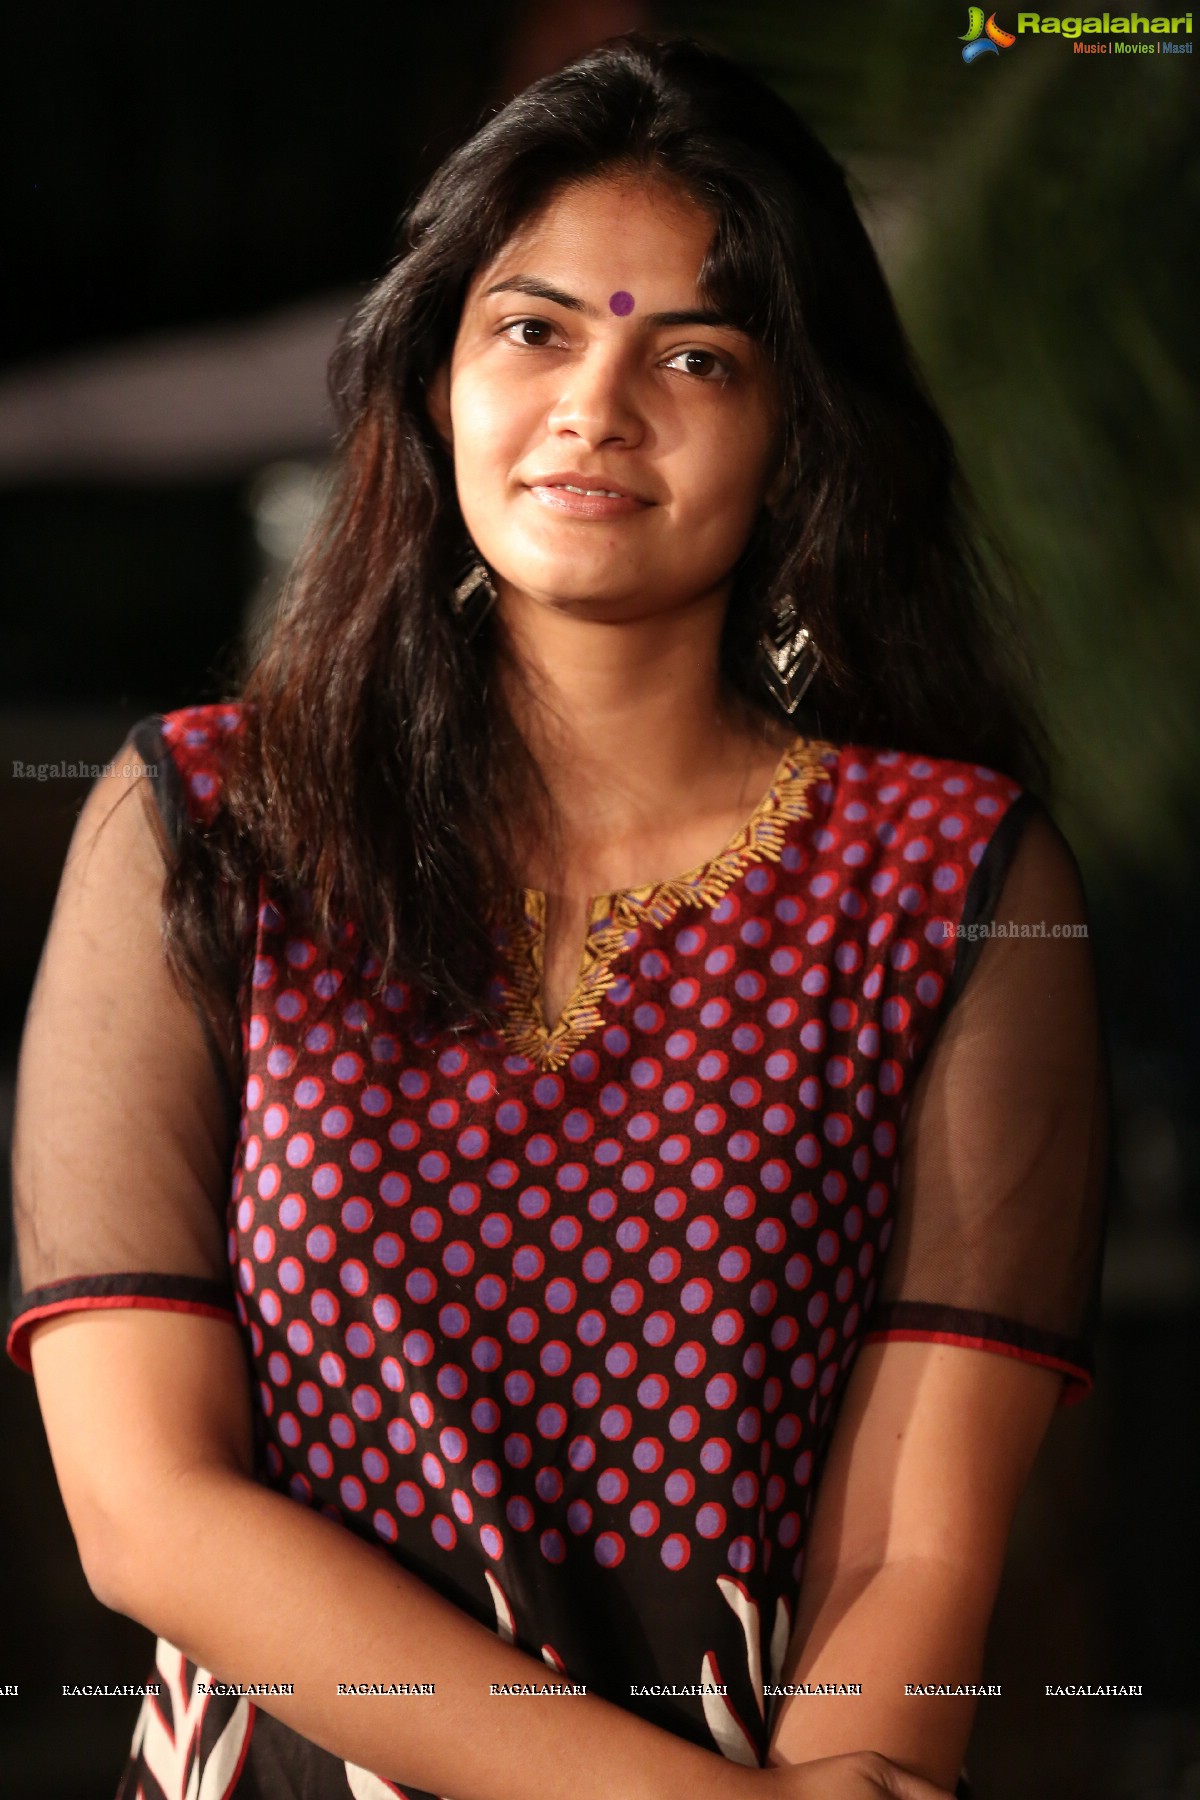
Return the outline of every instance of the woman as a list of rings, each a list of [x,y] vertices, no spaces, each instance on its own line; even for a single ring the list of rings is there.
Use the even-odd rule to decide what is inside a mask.
[[[943,1800],[958,1779],[1014,1503],[1057,1401],[1084,1390],[1104,1143],[1104,1071],[1078,870],[1032,789],[1046,783],[1038,738],[990,615],[987,568],[965,531],[960,480],[838,167],[777,97],[712,53],[617,40],[519,96],[449,160],[408,216],[404,254],[347,328],[334,369],[345,424],[337,490],[238,701],[147,719],[87,800],[69,857],[22,1044],[14,1172],[21,1288],[9,1350],[34,1375],[69,1516],[95,1594],[156,1632],[159,1693],[144,1702],[120,1792],[534,1800],[557,1794]]]

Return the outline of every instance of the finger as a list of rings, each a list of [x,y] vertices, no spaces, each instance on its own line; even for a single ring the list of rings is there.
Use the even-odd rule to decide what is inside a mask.
[[[954,1796],[947,1790],[890,1762],[886,1762],[879,1776],[882,1783],[881,1791],[892,1800],[954,1800]]]

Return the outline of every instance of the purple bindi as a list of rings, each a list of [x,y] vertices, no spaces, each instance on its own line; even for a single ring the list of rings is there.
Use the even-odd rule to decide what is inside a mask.
[[[616,315],[623,317],[628,315],[633,311],[635,303],[634,298],[630,293],[624,290],[618,290],[610,296],[609,303],[610,311]]]

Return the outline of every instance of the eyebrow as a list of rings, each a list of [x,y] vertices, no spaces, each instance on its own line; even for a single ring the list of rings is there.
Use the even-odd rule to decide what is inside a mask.
[[[518,274],[504,279],[485,289],[484,298],[503,292],[513,292],[544,300],[593,319],[602,317],[600,310],[589,306],[580,299],[536,278]],[[699,326],[722,327],[746,334],[744,328],[726,314],[716,309],[697,308],[642,314],[638,322],[654,327]]]

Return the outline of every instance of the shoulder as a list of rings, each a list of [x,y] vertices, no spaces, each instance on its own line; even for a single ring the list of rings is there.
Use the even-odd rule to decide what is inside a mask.
[[[143,718],[131,729],[130,740],[155,780],[161,805],[166,813],[177,813],[203,824],[211,823],[219,804],[233,746],[245,728],[248,711],[239,700],[184,707]]]
[[[1082,872],[1071,845],[1042,797],[1004,772],[975,762],[862,743],[826,745],[823,794],[827,807],[820,842],[829,864],[853,866],[870,913],[897,905],[904,914],[927,917],[926,931],[942,931],[952,971],[947,998],[955,999],[980,961],[1005,968],[1006,946],[1014,940],[1045,940],[1038,954],[1043,972],[1067,964],[1086,970],[1090,958],[1088,902]]]
[[[816,790],[826,809],[826,829],[840,840],[868,841],[875,849],[914,865],[950,857],[968,872],[980,863],[1004,820],[1016,808],[1020,814],[1041,804],[1016,780],[1002,771],[969,761],[861,742],[829,743],[820,743],[824,774]]]
[[[1025,791],[1017,780],[996,769],[969,761],[859,742],[834,744],[821,741],[820,747],[828,781],[835,801],[865,805],[873,812],[905,812],[917,808],[916,817],[954,811],[983,818],[997,818]]]
[[[823,770],[816,784],[809,883],[819,879],[821,894],[840,894],[841,909],[884,937],[902,921],[923,924],[925,936],[953,971],[952,993],[961,987],[983,947],[980,940],[1001,916],[1066,924],[1083,918],[1082,886],[1073,853],[1039,796],[1003,771],[973,761],[870,743],[811,741],[809,750],[819,750]]]
[[[1042,920],[1059,935],[1086,936],[1087,902],[1081,869],[1070,843],[1049,811],[1034,796],[1027,794],[1013,807],[1003,855],[997,856],[994,916],[1035,923]]]

